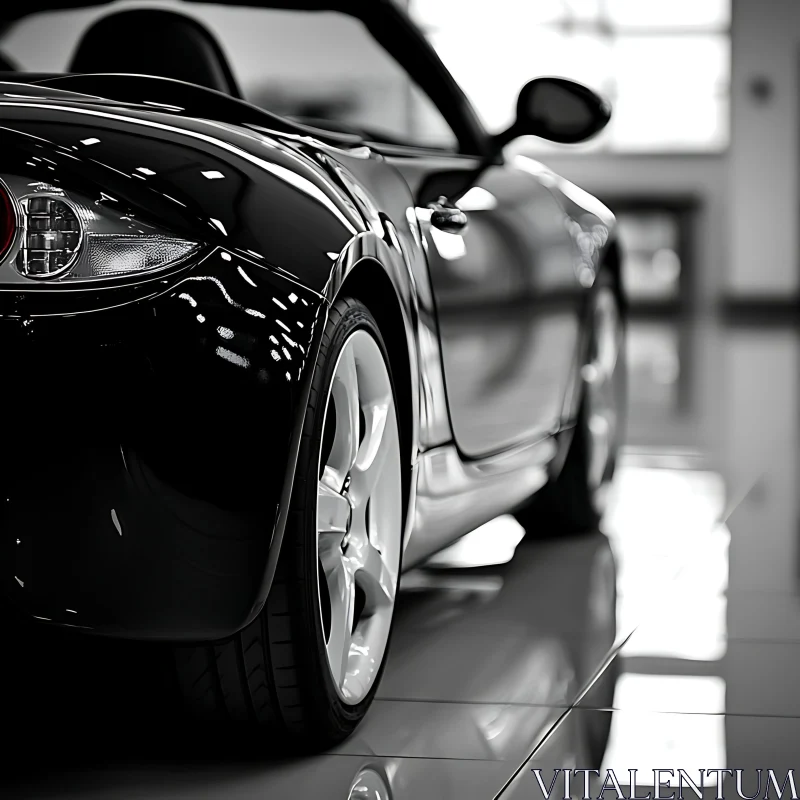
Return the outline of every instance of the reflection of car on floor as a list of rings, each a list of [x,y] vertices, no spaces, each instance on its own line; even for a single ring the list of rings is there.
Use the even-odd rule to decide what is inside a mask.
[[[439,757],[468,752],[470,757],[521,763],[563,713],[579,696],[585,708],[612,708],[618,660],[599,673],[616,640],[616,565],[608,539],[597,530],[563,540],[520,543],[509,563],[493,565],[492,554],[473,549],[472,558],[434,559],[406,574],[397,615],[392,657],[381,685],[381,697],[448,704],[440,724],[414,724],[417,702],[397,702],[391,748],[387,748],[386,720],[371,716],[344,747],[363,742],[362,752],[414,752]],[[611,714],[582,717],[579,733],[569,739],[571,748],[583,748],[574,763],[585,763],[599,769],[607,744]],[[488,545],[514,524],[512,519],[500,518],[476,531]],[[395,739],[407,738],[407,748],[399,748]]]
[[[4,72],[1,76],[0,371],[9,396],[3,477],[4,591],[27,618],[98,634],[172,643],[185,703],[199,717],[255,724],[318,747],[343,739],[363,717],[377,689],[389,641],[399,573],[500,513],[514,512],[531,536],[594,527],[613,471],[621,419],[623,306],[613,215],[596,200],[531,159],[502,160],[503,145],[526,133],[569,144],[592,137],[610,118],[606,103],[578,84],[551,78],[533,80],[520,93],[516,121],[506,132],[490,137],[431,47],[393,2],[358,0],[322,2],[262,3],[244,28],[266,34],[299,30],[297,20],[324,20],[321,51],[347,29],[347,59],[360,35],[365,61],[381,53],[453,140],[440,147],[391,134],[391,106],[363,121],[277,116],[244,101],[220,46],[202,23],[204,4],[107,12],[85,30],[65,73]],[[283,58],[312,58],[315,39],[288,42],[282,33]],[[28,6],[4,8],[5,22],[34,25]],[[319,115],[342,107],[307,103]]]

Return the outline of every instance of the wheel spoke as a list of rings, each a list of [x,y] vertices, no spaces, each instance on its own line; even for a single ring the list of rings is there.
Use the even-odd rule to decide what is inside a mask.
[[[344,496],[333,489],[325,479],[319,481],[318,488],[317,524],[319,534],[339,534],[344,535],[347,531],[348,522],[350,517],[350,504]]]
[[[382,552],[373,544],[365,534],[352,538],[347,553],[357,583],[365,592],[365,610],[369,612],[393,604],[395,597],[396,576],[387,564]]]
[[[339,550],[338,559],[331,553],[328,562],[331,567],[330,572],[325,567],[325,559],[323,563],[330,599],[331,613],[330,633],[326,645],[328,658],[334,680],[340,689],[343,685],[346,674],[352,636],[355,590],[353,576],[346,559]]]
[[[362,504],[370,497],[383,469],[391,443],[386,441],[387,435],[386,427],[389,416],[394,411],[391,398],[372,403],[364,410],[366,432],[353,468],[351,491],[356,502]]]
[[[319,559],[326,577],[333,575],[340,566],[342,558],[342,547],[343,535],[339,533],[323,533],[318,536],[318,549]]]
[[[328,474],[328,479],[337,490],[341,490],[347,475],[352,468],[357,456],[360,436],[359,427],[359,402],[358,381],[355,360],[352,348],[345,348],[342,352],[332,383],[331,392],[336,414],[336,426],[333,444],[324,472]],[[332,410],[329,405],[328,414]]]

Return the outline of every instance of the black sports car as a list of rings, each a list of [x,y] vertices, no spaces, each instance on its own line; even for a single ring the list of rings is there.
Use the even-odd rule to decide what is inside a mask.
[[[203,23],[204,3],[174,3],[174,8],[98,9],[61,73],[6,70],[0,76],[0,374],[5,397],[1,475],[2,587],[12,606],[26,619],[101,635],[171,643],[186,704],[205,718],[255,723],[316,747],[337,742],[358,724],[375,694],[387,653],[399,574],[495,516],[514,512],[532,538],[595,527],[614,467],[622,419],[624,302],[613,216],[601,203],[532,159],[508,156],[507,143],[525,134],[569,144],[586,140],[605,126],[611,111],[592,91],[566,80],[539,77],[521,90],[514,125],[491,137],[423,35],[391,0],[255,0],[243,12],[320,19],[333,42],[341,25],[352,25],[400,71],[405,85],[433,109],[452,145],[404,141],[378,113],[360,125],[345,101],[331,101],[323,73],[303,85],[322,89],[292,107],[290,91],[287,117],[245,101],[220,44]],[[10,3],[0,12],[11,27],[25,23],[35,7]],[[37,2],[36,15],[87,5]],[[299,59],[312,59],[321,38],[302,42]]]

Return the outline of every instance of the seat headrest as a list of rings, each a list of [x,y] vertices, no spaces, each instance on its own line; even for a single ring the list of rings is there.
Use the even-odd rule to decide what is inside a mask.
[[[134,9],[115,13],[100,19],[85,32],[74,53],[69,71],[75,73],[122,73],[143,74],[186,81],[223,92],[237,98],[241,96],[226,58],[214,36],[197,20],[179,13],[162,9]]]

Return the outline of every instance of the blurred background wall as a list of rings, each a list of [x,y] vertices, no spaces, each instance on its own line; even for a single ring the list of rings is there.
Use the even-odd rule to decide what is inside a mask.
[[[798,223],[798,186],[800,147],[800,122],[798,118],[798,79],[800,72],[800,4],[787,0],[733,0],[732,42],[733,46],[732,139],[728,156],[730,201],[728,217],[731,256],[727,276],[727,287],[737,295],[776,298],[796,297],[800,283]]]

